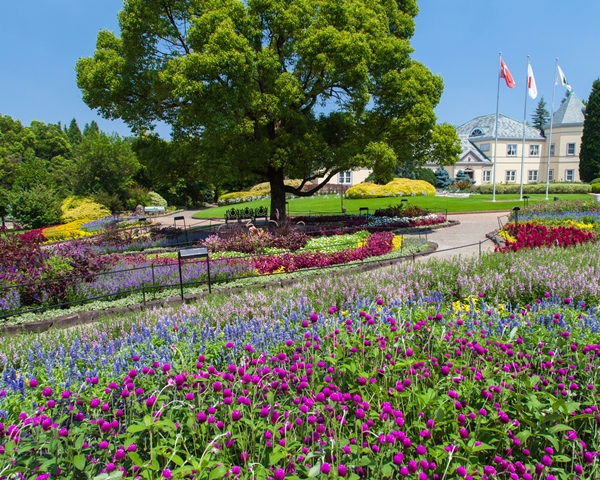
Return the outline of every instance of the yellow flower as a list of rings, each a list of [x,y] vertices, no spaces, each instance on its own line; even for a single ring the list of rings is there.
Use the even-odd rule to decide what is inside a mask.
[[[399,235],[394,235],[392,243],[393,247],[392,250],[396,250],[401,248],[402,246],[403,240],[403,236]]]

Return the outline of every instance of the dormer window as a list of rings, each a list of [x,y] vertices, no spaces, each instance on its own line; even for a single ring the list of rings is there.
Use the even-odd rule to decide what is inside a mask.
[[[477,127],[472,130],[470,135],[471,137],[478,136],[482,136],[484,135],[484,131],[481,128]]]

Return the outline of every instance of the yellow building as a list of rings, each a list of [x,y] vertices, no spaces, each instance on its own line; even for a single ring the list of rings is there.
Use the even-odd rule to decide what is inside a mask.
[[[525,125],[525,140],[523,148],[523,123],[502,115],[498,119],[498,133],[496,163],[496,184],[520,183],[523,160],[523,183],[545,183],[548,170],[548,154],[550,154],[549,181],[579,182],[579,156],[584,117],[584,105],[575,94],[571,93],[563,102],[553,116],[552,135],[550,139],[550,125],[545,125],[546,138],[538,129]],[[495,114],[476,118],[458,127],[457,132],[462,142],[463,149],[459,161],[454,165],[445,167],[451,177],[455,177],[461,169],[479,185],[493,183],[493,166],[495,143]],[[426,166],[435,170],[438,165],[428,164]]]

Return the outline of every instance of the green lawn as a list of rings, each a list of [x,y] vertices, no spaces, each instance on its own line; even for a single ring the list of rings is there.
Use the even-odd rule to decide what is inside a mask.
[[[446,210],[450,212],[503,211],[509,210],[515,206],[523,206],[523,202],[519,200],[519,194],[507,194],[503,195],[496,195],[496,202],[492,202],[492,195],[475,195],[468,198],[462,198],[435,196],[404,197],[410,205],[415,205],[432,210]],[[297,215],[327,213],[341,213],[342,202],[339,196],[327,195],[301,198],[296,198],[288,200],[288,211],[290,215]],[[343,205],[348,213],[359,213],[360,208],[367,207],[372,214],[376,209],[398,204],[401,198],[394,198],[360,199],[355,200],[349,199],[343,199]],[[238,208],[247,207],[270,206],[270,201],[266,199],[240,204],[207,209],[194,214],[194,218],[223,218],[226,209],[234,207]],[[594,198],[588,194],[559,194],[558,197],[562,200],[589,199]],[[530,203],[546,202],[544,194],[532,194],[529,199]],[[553,201],[554,195],[549,195],[549,202]]]

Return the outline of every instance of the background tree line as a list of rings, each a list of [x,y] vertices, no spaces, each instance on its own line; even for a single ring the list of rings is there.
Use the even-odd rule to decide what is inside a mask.
[[[184,205],[194,205],[211,199],[211,187],[201,182],[194,165],[194,156],[192,151],[151,136],[147,137],[127,138],[101,131],[95,121],[85,125],[82,131],[74,118],[68,126],[33,121],[30,126],[25,126],[18,120],[0,114],[0,215],[3,219],[9,213],[31,225],[47,225],[60,223],[60,202],[70,195],[88,196],[108,207],[111,211],[130,210],[141,204],[147,204],[149,191],[156,191],[171,204]]]

